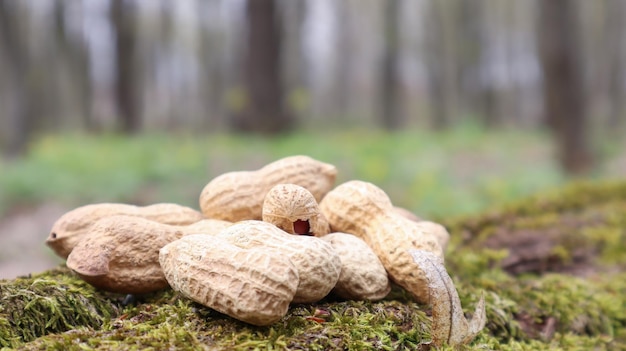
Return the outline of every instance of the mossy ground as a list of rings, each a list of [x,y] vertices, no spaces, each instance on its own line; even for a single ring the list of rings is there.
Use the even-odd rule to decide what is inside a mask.
[[[626,182],[596,184],[578,184],[483,215],[446,223],[453,237],[448,254],[447,267],[455,281],[466,312],[472,311],[481,293],[486,297],[488,325],[466,349],[471,350],[626,350]],[[334,301],[330,299],[311,305],[294,305],[281,321],[269,327],[251,327],[192,302],[169,290],[144,296],[130,304],[123,305],[124,296],[99,293],[61,268],[39,275],[0,283],[0,346],[31,350],[102,350],[109,349],[146,350],[181,349],[266,350],[410,350],[427,348],[430,324],[428,307],[413,303],[399,288],[381,302]],[[517,236],[525,236],[550,248],[528,258],[516,255]],[[572,255],[581,245],[586,250]],[[541,242],[540,237],[549,237],[551,241]]]

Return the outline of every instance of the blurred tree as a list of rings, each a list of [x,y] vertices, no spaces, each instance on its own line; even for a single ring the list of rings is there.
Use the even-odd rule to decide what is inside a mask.
[[[91,109],[92,93],[89,69],[90,62],[84,37],[73,38],[68,35],[67,20],[67,1],[63,0],[55,0],[53,12],[54,20],[55,46],[55,57],[51,58],[58,60],[57,64],[64,67],[58,71],[69,71],[69,79],[72,81],[68,85],[75,97],[71,100],[72,105],[61,109],[55,112],[60,115],[67,114],[67,110],[72,111],[72,107],[77,107],[77,113],[82,119],[82,124],[87,131],[93,131],[97,129],[96,123],[92,118]]]
[[[488,13],[496,12],[500,6],[489,7],[485,0],[475,2],[467,1],[460,1],[457,16],[455,21],[458,40],[458,51],[457,60],[459,79],[459,100],[462,105],[460,109],[470,114],[474,114],[481,117],[484,124],[489,127],[496,126],[499,122],[497,107],[500,97],[492,79],[486,79],[485,76],[489,76],[488,64],[485,59],[490,46],[493,46],[491,32],[498,30],[490,30],[491,22]]]
[[[584,173],[590,169],[592,164],[592,156],[586,131],[587,123],[587,109],[584,91],[583,72],[581,64],[581,59],[578,15],[577,10],[577,3],[570,0],[538,1],[539,21],[538,39],[544,83],[544,112],[545,122],[554,132],[559,149],[561,165],[565,171],[576,174]]]
[[[281,64],[282,35],[280,18],[275,0],[248,0],[246,4],[247,25],[246,50],[244,61],[245,71],[245,87],[246,101],[242,112],[234,117],[234,126],[237,131],[256,132],[272,134],[288,131],[292,129],[295,122],[284,106]]]
[[[111,0],[110,5],[110,14],[115,36],[115,51],[116,73],[115,94],[117,107],[119,115],[119,121],[120,129],[126,133],[135,133],[140,131],[142,126],[141,119],[141,98],[138,75],[141,70],[137,66],[137,57],[138,53],[137,46],[136,11],[135,4],[128,1],[120,0]]]
[[[401,26],[399,14],[399,0],[385,0],[384,25],[384,44],[382,65],[381,98],[380,124],[387,130],[397,130],[401,128],[403,123],[400,106],[399,91],[398,66],[399,34]]]
[[[608,62],[604,65],[608,82],[606,89],[608,91],[609,109],[609,118],[607,126],[609,130],[620,130],[620,125],[624,116],[624,76],[623,72],[624,68],[625,46],[623,19],[626,14],[626,3],[621,0],[607,0],[605,7],[606,16],[604,41],[606,50],[605,57]]]
[[[452,122],[452,118],[458,114],[458,86],[457,82],[458,74],[457,59],[458,47],[456,32],[456,16],[458,1],[434,1],[429,4],[430,13],[425,19],[428,33],[425,51],[428,74],[428,83],[432,102],[431,115],[433,128],[444,129]]]
[[[284,15],[284,42],[283,49],[284,63],[283,72],[285,76],[285,86],[289,102],[288,106],[298,113],[302,112],[307,107],[302,102],[302,96],[305,92],[307,83],[306,78],[306,68],[304,60],[303,43],[304,24],[307,12],[307,5],[306,0],[282,0],[279,3]]]
[[[0,0],[0,53],[4,62],[3,77],[0,87],[4,100],[1,107],[0,113],[7,118],[3,129],[9,132],[2,135],[7,139],[3,142],[6,155],[12,157],[22,154],[26,149],[29,140],[35,129],[36,123],[36,115],[33,110],[36,101],[29,101],[29,84],[33,82],[29,74],[29,57],[24,22],[26,18],[20,11],[21,3],[16,1]]]
[[[358,95],[353,88],[352,84],[355,79],[354,69],[354,63],[357,59],[359,50],[358,45],[358,41],[355,37],[359,35],[356,23],[359,16],[355,16],[350,1],[346,0],[332,1],[332,5],[337,21],[336,27],[337,33],[333,49],[336,53],[333,56],[334,60],[332,68],[330,83],[326,90],[330,97],[327,104],[322,104],[320,111],[321,115],[346,117],[350,118],[354,111],[352,99]]]
[[[231,54],[227,47],[225,37],[227,35],[220,30],[224,25],[221,18],[215,14],[220,11],[220,1],[198,1],[196,11],[199,34],[199,41],[198,45],[199,55],[199,60],[204,66],[204,79],[200,79],[200,96],[203,97],[201,106],[202,112],[200,115],[200,127],[204,130],[214,130],[222,127],[225,123],[225,107],[223,103],[225,90],[227,90],[227,76],[230,72],[225,62],[228,62],[227,56],[224,52]]]

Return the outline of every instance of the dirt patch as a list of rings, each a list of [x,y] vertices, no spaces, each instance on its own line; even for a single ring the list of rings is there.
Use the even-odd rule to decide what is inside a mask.
[[[70,209],[58,204],[49,203],[28,209],[21,209],[0,220],[0,265],[0,279],[10,279],[22,275],[39,272],[52,268],[60,264],[63,260],[55,256],[53,252],[46,246],[44,242],[53,223],[64,213]]]
[[[557,272],[585,276],[595,271],[595,261],[601,250],[596,243],[591,243],[581,235],[576,233],[577,228],[598,226],[602,224],[602,220],[598,218],[594,220],[582,220],[578,215],[570,214],[562,214],[558,224],[547,227],[531,228],[522,228],[518,229],[505,226],[499,228],[484,242],[484,246],[493,249],[507,249],[510,253],[500,264],[501,268],[510,273],[516,275],[527,273],[542,274],[548,272]]]

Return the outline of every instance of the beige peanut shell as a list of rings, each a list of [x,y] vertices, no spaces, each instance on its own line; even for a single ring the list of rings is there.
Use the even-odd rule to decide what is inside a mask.
[[[439,257],[443,258],[443,252],[436,236],[429,232],[424,231],[416,222],[408,219],[396,213],[387,195],[381,189],[370,183],[361,181],[349,181],[338,186],[326,195],[320,204],[320,208],[328,220],[332,231],[351,233],[363,239],[373,250],[379,258],[392,280],[412,294],[419,302],[428,303],[429,293],[427,280],[425,274],[415,263],[408,251],[414,249],[430,251]]]
[[[95,224],[72,251],[67,260],[67,266],[74,271],[84,280],[100,289],[120,293],[144,293],[166,288],[167,284],[158,263],[158,251],[165,245],[185,235],[201,233],[208,235],[214,235],[232,224],[221,220],[205,219],[187,226],[180,226],[168,225],[148,220],[140,217],[124,216],[110,216],[102,219]]]
[[[98,221],[71,252],[67,260],[67,266],[87,282],[100,289],[112,292],[121,293],[139,294],[155,291],[168,286],[158,261],[159,250],[167,244],[183,236],[183,230],[177,230],[173,227],[138,217],[126,216],[111,216]]]
[[[422,219],[418,216],[409,210],[405,208],[397,206],[393,206],[393,210],[397,213],[408,219],[412,220],[416,222],[422,221]]]
[[[444,226],[438,223],[430,221],[426,221],[422,220],[422,221],[417,222],[417,225],[423,232],[436,238],[437,241],[443,252],[445,253],[448,243],[449,243],[450,235],[447,230]]]
[[[418,222],[419,227],[424,231],[430,233],[436,237],[438,242],[441,247],[443,252],[446,251],[450,236],[445,227],[438,223],[421,219],[420,217],[416,215],[412,212],[402,207],[394,206],[393,211],[402,216],[413,221]]]
[[[330,244],[316,237],[309,236],[291,235],[271,224],[261,221],[250,220],[235,223],[215,236],[224,239],[230,243],[243,249],[260,248],[271,249],[290,259],[297,269],[300,278],[297,290],[293,299],[293,303],[310,303],[318,301],[325,297],[334,287],[339,277],[341,270],[341,261],[338,255]]]
[[[306,189],[300,186],[293,184],[279,184],[270,189],[265,198],[262,210],[262,217],[263,221],[273,224],[284,231],[291,234],[299,234],[319,236],[330,233],[329,223],[319,209],[318,203],[312,194]]]
[[[309,190],[318,202],[334,185],[337,172],[336,168],[332,165],[318,161],[307,156],[292,156],[275,161],[256,171],[242,171],[225,173],[211,180],[204,188],[201,193],[199,202],[202,213],[208,218],[220,219],[235,222],[252,219],[261,221],[262,215],[262,207],[265,196],[273,186],[286,183],[296,184]]]
[[[289,305],[296,291],[299,279],[297,269],[290,260],[279,252],[262,247],[247,249],[242,249],[220,238],[201,234],[186,236],[163,247],[160,251],[159,260],[166,278],[172,288],[195,301],[237,319],[254,325],[263,326],[275,323],[287,313]]]
[[[202,234],[215,235],[228,227],[234,223],[222,220],[214,219],[203,219],[189,225],[183,226],[178,226],[184,233],[184,235],[198,234]]]
[[[161,223],[175,225],[187,225],[198,221],[203,218],[201,213],[188,207],[170,203],[163,203],[146,206],[138,206],[116,203],[98,203],[79,207],[62,215],[53,225],[50,233],[45,243],[58,255],[63,258],[67,258],[72,250],[96,222],[103,218],[118,215],[123,215],[140,217]]]
[[[335,287],[332,292],[340,298],[354,300],[371,300],[373,301],[383,299],[389,292],[391,288],[387,273],[384,267],[379,259],[370,247],[361,239],[351,234],[343,233],[331,233],[319,238],[330,243],[339,256],[342,264],[341,272]]]

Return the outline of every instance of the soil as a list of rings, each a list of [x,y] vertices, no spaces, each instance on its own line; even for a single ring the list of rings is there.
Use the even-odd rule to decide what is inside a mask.
[[[55,255],[45,244],[45,240],[52,225],[61,215],[71,209],[53,203],[46,203],[33,208],[15,210],[0,220],[0,279],[11,279],[23,275],[44,271],[59,265],[63,260]]]
[[[483,246],[494,249],[507,249],[509,254],[500,264],[501,268],[510,274],[517,275],[528,273],[543,274],[549,272],[555,272],[569,274],[584,277],[595,273],[596,269],[594,262],[600,254],[599,248],[586,242],[581,238],[570,233],[575,233],[576,229],[584,226],[591,227],[601,224],[602,219],[588,220],[583,220],[574,214],[562,214],[558,226],[547,228],[543,227],[514,229],[504,225],[496,229],[494,233],[484,241]],[[568,257],[564,258],[559,252],[559,247],[568,247]]]

